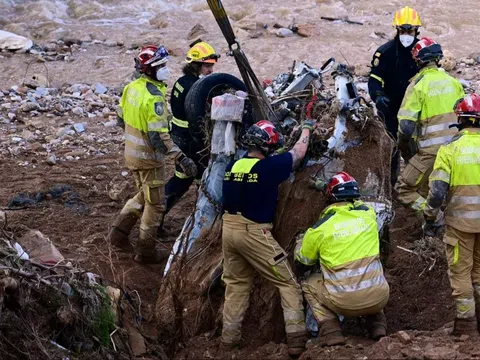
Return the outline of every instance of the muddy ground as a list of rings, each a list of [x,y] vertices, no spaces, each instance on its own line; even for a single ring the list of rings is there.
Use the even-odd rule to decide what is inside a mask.
[[[7,210],[9,222],[22,224],[41,231],[51,239],[65,257],[79,262],[86,270],[94,272],[130,291],[138,291],[142,300],[143,314],[151,335],[155,337],[153,310],[161,283],[163,265],[140,266],[133,261],[130,254],[115,251],[109,247],[105,240],[110,224],[123,205],[121,201],[112,201],[108,195],[109,182],[126,170],[123,164],[122,145],[112,142],[112,152],[102,157],[83,158],[77,161],[59,162],[53,166],[47,165],[37,153],[28,150],[14,157],[3,155],[0,161],[0,204],[4,210],[15,193],[45,190],[56,184],[69,184],[88,207],[87,211],[66,206],[61,200],[46,200],[31,208]],[[432,358],[431,354],[424,356],[425,347],[433,348],[444,342],[457,353],[468,352],[478,357],[480,348],[470,343],[468,338],[459,343],[442,333],[424,333],[439,329],[454,318],[453,305],[448,282],[444,256],[426,259],[401,249],[397,246],[422,252],[413,242],[419,239],[419,224],[414,216],[401,208],[397,208],[396,218],[392,226],[392,250],[386,266],[387,278],[391,286],[391,296],[386,311],[390,333],[393,334],[400,330],[411,330],[411,341],[399,340],[397,335],[374,345],[360,336],[362,332],[354,319],[346,322],[346,332],[349,338],[347,347],[323,350],[313,346],[304,354],[304,359],[353,357],[364,358]],[[246,325],[244,349],[232,357],[288,359],[285,345],[269,343],[255,335],[254,315]],[[218,330],[185,340],[174,356],[178,358],[220,358],[231,355],[217,351],[219,341]],[[163,245],[170,248],[185,219],[193,208],[195,193],[193,187],[187,195],[166,218],[166,228],[169,233],[164,239]],[[92,127],[91,131],[107,132],[106,128]],[[169,174],[173,173],[173,167],[169,164]],[[30,166],[24,166],[25,161],[29,162]],[[283,339],[276,337],[278,342]]]

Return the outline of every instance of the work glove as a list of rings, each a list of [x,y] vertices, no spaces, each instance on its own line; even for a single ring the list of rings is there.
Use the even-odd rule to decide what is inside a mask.
[[[377,110],[382,114],[384,118],[386,117],[389,112],[389,107],[391,103],[390,99],[388,97],[384,96],[378,96],[375,102]]]
[[[305,129],[309,129],[311,133],[313,130],[316,125],[316,121],[312,119],[307,119],[303,122],[302,126],[302,130]]]
[[[439,230],[441,229],[441,226],[436,223],[434,219],[428,219],[426,217],[424,223],[422,227],[424,237],[438,237]]]
[[[197,174],[197,167],[194,161],[191,159],[182,154],[178,160],[178,165],[180,166],[187,177],[195,177]]]

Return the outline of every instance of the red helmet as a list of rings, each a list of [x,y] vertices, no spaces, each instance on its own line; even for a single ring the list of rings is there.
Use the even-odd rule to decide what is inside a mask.
[[[276,148],[279,144],[280,140],[280,136],[275,127],[270,121],[265,120],[261,120],[249,128],[246,133],[243,137],[243,144],[247,147],[251,146],[255,146],[259,148],[264,152],[269,153]]]
[[[470,118],[472,122],[480,121],[480,96],[474,93],[467,95],[463,98],[457,101],[454,108],[455,113],[459,117],[465,117]]]
[[[418,41],[415,45],[412,50],[412,54],[413,58],[417,63],[421,64],[425,64],[432,61],[438,61],[443,58],[443,52],[441,46],[435,41],[428,37],[424,37]]]
[[[328,197],[329,195],[330,200],[337,201],[356,199],[360,197],[360,194],[357,182],[352,176],[345,172],[338,172],[330,181],[327,186],[326,190]]]
[[[169,60],[168,55],[168,51],[162,46],[156,47],[158,46],[149,45],[144,47],[143,47],[135,60],[135,68],[141,73],[145,73],[148,66],[154,67],[165,63]]]

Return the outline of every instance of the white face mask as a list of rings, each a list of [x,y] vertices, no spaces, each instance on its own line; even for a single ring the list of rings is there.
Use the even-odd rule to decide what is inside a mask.
[[[210,74],[207,75],[201,74],[199,75],[199,79],[202,79],[209,76]]]
[[[414,41],[414,36],[406,34],[404,34],[399,36],[399,39],[402,45],[406,48],[412,45]]]
[[[170,72],[168,68],[169,67],[164,66],[164,67],[159,68],[156,73],[156,77],[158,81],[166,81],[168,80],[170,76]]]

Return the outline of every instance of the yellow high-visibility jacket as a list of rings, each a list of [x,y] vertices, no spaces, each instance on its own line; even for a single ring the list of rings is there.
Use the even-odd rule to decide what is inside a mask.
[[[173,144],[168,133],[169,126],[168,121],[169,116],[165,96],[166,89],[167,87],[165,83],[155,81],[144,76],[128,84],[124,89],[118,111],[119,118],[122,118],[125,124],[125,153],[126,165],[133,170],[142,170],[155,168],[163,166],[164,155],[168,153],[172,153],[177,156],[181,151]],[[152,143],[151,139],[148,135],[149,131],[151,133],[159,133],[159,138],[165,147],[165,149],[160,149]]]
[[[412,80],[406,92],[405,96],[398,114],[400,136],[405,135],[412,136],[416,129],[417,136],[417,146],[420,154],[436,154],[440,146],[451,140],[453,136],[457,133],[457,130],[449,128],[450,125],[455,124],[457,120],[453,109],[457,101],[465,96],[463,88],[460,82],[446,73],[435,65],[431,65],[422,69]]]
[[[389,295],[389,286],[384,276],[382,264],[379,259],[379,238],[375,212],[373,208],[359,201],[353,203],[345,202],[334,204],[326,208],[317,223],[305,233],[301,247],[296,254],[296,260],[305,265],[315,265],[319,260],[324,278],[324,285],[332,302],[337,306],[346,309],[356,310],[373,306]]]
[[[480,128],[468,128],[463,130],[449,143],[440,147],[430,179],[430,191],[427,200],[427,205],[424,211],[428,218],[435,219],[443,200],[447,197],[447,207],[445,213],[446,224],[464,232],[475,233],[480,233]]]

